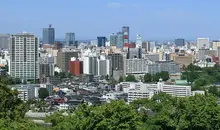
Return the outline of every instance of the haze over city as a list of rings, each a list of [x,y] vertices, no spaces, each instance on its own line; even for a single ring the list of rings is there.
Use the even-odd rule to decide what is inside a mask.
[[[92,39],[96,39],[97,36],[109,36],[110,33],[121,30],[121,26],[129,26],[131,39],[135,39],[136,34],[141,34],[147,40],[168,40],[178,38],[182,38],[194,40],[198,37],[208,37],[211,39],[219,39],[219,31],[220,27],[219,25],[220,19],[218,16],[218,10],[220,1],[216,0],[209,1],[201,0],[183,0],[185,1],[169,0],[164,1],[158,0],[125,0],[116,1],[104,0],[67,0],[63,1],[57,0],[39,0],[35,1],[25,0],[20,1],[12,0],[3,0],[0,5],[1,18],[0,23],[0,33],[15,33],[25,31],[34,33],[41,38],[42,36],[42,28],[47,27],[50,23],[56,30],[56,38],[63,39],[66,32],[75,32],[77,39],[81,40]]]

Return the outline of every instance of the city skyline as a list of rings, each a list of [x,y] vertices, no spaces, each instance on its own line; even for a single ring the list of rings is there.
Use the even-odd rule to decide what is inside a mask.
[[[42,29],[47,27],[50,23],[56,30],[56,39],[64,39],[67,32],[75,32],[77,40],[94,39],[98,36],[104,36],[109,37],[110,34],[120,31],[122,26],[130,26],[130,39],[133,41],[138,33],[146,39],[144,40],[169,40],[179,38],[189,39],[194,40],[198,37],[208,37],[211,39],[219,39],[220,37],[217,32],[220,28],[218,25],[220,18],[216,17],[218,11],[217,9],[220,2],[216,0],[211,2],[198,0],[192,1],[188,0],[182,1],[176,1],[172,0],[166,1],[153,1],[145,0],[130,1],[132,0],[124,1],[112,1],[106,0],[88,1],[90,0],[74,1],[69,0],[62,2],[57,0],[49,1],[51,0],[45,1],[41,0],[35,1],[27,1],[29,0],[19,1],[10,0],[6,1],[2,1],[0,7],[1,15],[3,19],[0,22],[1,33],[6,34],[8,33],[13,34],[24,31],[31,32],[42,38]]]

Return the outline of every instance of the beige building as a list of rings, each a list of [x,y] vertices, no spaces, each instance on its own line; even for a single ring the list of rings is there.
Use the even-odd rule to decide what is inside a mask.
[[[192,63],[194,62],[194,56],[192,55],[183,55],[185,56],[174,55],[172,59],[173,59],[175,63],[180,64],[180,66],[181,68],[184,64],[185,66],[186,67]]]
[[[213,50],[217,50],[217,49],[220,45],[220,41],[213,41]]]

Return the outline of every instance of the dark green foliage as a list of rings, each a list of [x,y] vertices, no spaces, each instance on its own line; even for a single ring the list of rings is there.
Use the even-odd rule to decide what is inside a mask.
[[[24,118],[25,114],[29,109],[29,107],[28,103],[25,103],[23,102],[17,97],[18,93],[17,91],[14,91],[7,87],[7,86],[0,78],[0,129],[3,130],[41,130],[45,129],[37,125],[30,121],[28,121]]]
[[[187,80],[188,83],[192,84],[192,90],[201,90],[208,85],[217,83],[218,85],[220,82],[220,67],[217,65],[216,65],[213,67],[209,67],[201,68],[197,66],[195,66],[191,64],[186,68],[185,72],[182,73],[182,79]]]
[[[152,99],[143,99],[137,100],[128,105],[121,101],[113,101],[108,104],[104,104],[100,106],[89,106],[86,104],[81,105],[73,114],[69,113],[69,115],[65,116],[59,113],[56,113],[48,117],[47,116],[47,121],[52,122],[53,126],[53,129],[73,129],[82,130],[86,129],[103,130],[115,130],[119,129],[138,130],[202,130],[213,130],[220,129],[220,107],[217,103],[216,98],[211,95],[204,96],[202,95],[198,95],[190,97],[180,98],[173,97],[168,95],[164,93],[157,94],[159,95],[154,95]]]
[[[126,77],[126,81],[129,82],[136,82],[137,81],[134,75],[129,75]]]
[[[160,78],[164,81],[167,81],[169,78],[169,73],[167,71],[163,71],[155,74],[148,74],[150,73],[145,74],[144,78],[144,82],[148,83],[151,82],[158,82]]]
[[[220,90],[217,90],[219,89],[215,86],[210,86],[208,90],[208,92],[218,97],[220,97]]]
[[[39,94],[39,98],[44,99],[49,96],[49,93],[47,89],[45,88],[40,88],[38,92]]]
[[[119,79],[119,83],[124,81],[124,77],[122,76],[120,76]]]
[[[148,83],[152,81],[152,77],[151,74],[148,73],[144,75],[144,82]]]
[[[120,101],[112,101],[111,103],[102,105],[100,106],[95,106],[91,107],[85,104],[81,105],[74,113],[74,115],[64,116],[61,114],[57,113],[48,118],[47,121],[52,122],[53,124],[53,128],[56,129],[68,129],[72,128],[74,130],[86,130],[84,129],[93,130],[117,130],[121,129],[136,130],[141,122],[138,121],[140,121],[139,117],[136,112],[137,111],[130,106],[131,105],[126,105],[124,102]]]

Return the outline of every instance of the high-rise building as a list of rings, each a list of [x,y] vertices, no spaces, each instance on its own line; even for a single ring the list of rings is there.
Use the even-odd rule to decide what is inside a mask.
[[[54,76],[54,57],[44,56],[44,55],[40,57],[39,60],[39,75],[40,83],[47,83],[47,78],[53,76]]]
[[[137,35],[136,40],[136,48],[142,48],[142,44],[143,40],[141,36],[139,35]]]
[[[106,43],[106,39],[107,41],[106,37],[97,37],[97,46],[100,47],[105,47],[106,45],[105,46]]]
[[[110,46],[116,46],[117,42],[117,34],[116,36],[113,32],[110,36]]]
[[[180,39],[175,39],[175,45],[178,46],[184,46],[185,44],[185,40],[183,39],[178,38]]]
[[[51,25],[49,25],[49,28],[43,28],[43,44],[51,44],[49,45],[54,44],[55,40],[55,29],[51,27],[53,26]]]
[[[10,37],[10,35],[8,34],[0,34],[0,49],[9,49]]]
[[[119,48],[123,48],[124,44],[123,46],[124,43],[123,42],[123,33],[122,32],[118,32],[117,34],[116,41],[116,47]]]
[[[198,38],[197,41],[197,45],[198,49],[209,49],[209,38]]]
[[[39,77],[38,68],[39,70],[38,56],[39,38],[37,37],[33,34],[26,33],[22,33],[20,34],[16,34],[11,36],[10,39],[10,65],[9,69],[10,75],[11,76],[15,78],[26,79],[38,79]]]
[[[76,45],[75,44],[75,33],[66,33],[65,39],[66,43],[66,46],[78,46]]]
[[[126,26],[122,27],[123,38],[124,44],[124,45],[129,44],[129,27],[127,26]]]
[[[70,61],[72,57],[78,58],[79,52],[76,50],[68,48],[63,48],[62,50],[58,52],[57,63],[58,67],[60,67],[63,72],[67,72],[68,70],[69,61]]]
[[[123,70],[123,55],[119,53],[113,53],[108,55],[111,63],[112,70]]]
[[[83,73],[86,74],[98,75],[98,66],[97,57],[95,56],[87,56],[83,57]]]

